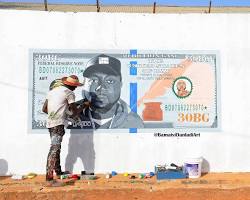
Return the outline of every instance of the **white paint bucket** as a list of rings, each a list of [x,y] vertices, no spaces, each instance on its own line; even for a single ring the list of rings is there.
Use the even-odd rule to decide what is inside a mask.
[[[184,163],[184,173],[186,173],[187,174],[189,178],[199,178],[201,175],[201,170],[202,162],[203,158],[201,157],[197,158],[193,158],[187,159],[186,160]]]
[[[113,176],[111,174],[107,173],[105,177],[107,178],[105,179],[109,179]]]

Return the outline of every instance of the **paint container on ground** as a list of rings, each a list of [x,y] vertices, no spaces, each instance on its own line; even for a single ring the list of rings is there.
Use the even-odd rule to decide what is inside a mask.
[[[201,157],[197,157],[199,158],[194,158],[186,159],[186,161],[184,163],[184,168],[183,166],[184,173],[186,173],[187,174],[189,178],[199,178],[201,175],[201,167],[203,158]]]
[[[35,173],[30,173],[22,177],[25,179],[32,179],[36,177],[38,175]]]
[[[126,172],[125,174],[124,172],[124,176],[127,177],[130,175]]]
[[[153,172],[151,172],[149,173],[151,177],[155,175],[155,173]]]
[[[22,175],[16,174],[12,176],[11,179],[16,180],[20,180],[24,179],[24,176]]]
[[[107,173],[105,177],[107,178],[105,179],[109,179],[113,176],[111,174]]]
[[[111,172],[112,176],[116,176],[117,174],[117,172],[113,171]]]
[[[139,178],[142,179],[145,177],[145,174],[139,174]]]
[[[72,175],[67,176],[72,179],[79,180],[80,178],[81,177],[76,174],[72,174]]]
[[[61,181],[63,179],[67,179],[68,177],[68,175],[64,174],[65,175],[61,175],[60,177]]]
[[[130,178],[131,179],[136,179],[136,176],[135,175],[131,175]]]

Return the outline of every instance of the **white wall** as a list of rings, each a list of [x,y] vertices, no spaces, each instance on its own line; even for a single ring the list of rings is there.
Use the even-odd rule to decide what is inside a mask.
[[[29,64],[28,53],[30,48],[54,49],[133,49],[192,50],[219,50],[221,55],[221,103],[222,128],[221,132],[201,132],[201,138],[155,138],[152,133],[144,134],[112,134],[76,135],[70,139],[70,134],[65,135],[62,146],[62,163],[63,169],[68,151],[69,138],[71,150],[74,154],[78,153],[84,157],[85,167],[90,170],[94,168],[95,172],[106,172],[112,170],[120,172],[144,172],[153,170],[154,165],[174,162],[181,164],[185,158],[201,155],[206,159],[209,164],[210,171],[216,172],[229,171],[250,171],[250,95],[249,91],[250,81],[250,14],[124,14],[92,13],[69,13],[26,11],[6,11],[0,10],[0,88],[1,94],[0,103],[1,107],[0,122],[1,127],[0,138],[0,165],[8,162],[8,173],[25,173],[30,172],[45,173],[46,159],[50,142],[48,134],[32,134],[27,132],[28,108],[28,68]],[[79,172],[84,169],[82,161],[78,158],[74,166],[74,171]]]

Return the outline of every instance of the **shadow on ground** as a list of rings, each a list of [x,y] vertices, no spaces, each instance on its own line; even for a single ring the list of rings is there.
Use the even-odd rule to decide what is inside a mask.
[[[0,159],[0,180],[2,180],[6,178],[7,178],[8,166],[8,162],[4,159]]]
[[[65,170],[72,172],[73,172],[74,168],[74,166],[78,158],[80,158],[84,167],[84,171],[92,173],[95,169],[95,154],[93,138],[93,132],[92,130],[88,130],[88,132],[82,130],[76,129],[72,129],[70,133],[71,134],[69,139],[68,148],[68,152],[65,163]]]

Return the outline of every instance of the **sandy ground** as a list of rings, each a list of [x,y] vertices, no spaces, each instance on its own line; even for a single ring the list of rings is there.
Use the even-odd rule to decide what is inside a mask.
[[[0,200],[49,200],[53,199],[68,200],[76,200],[80,199],[89,200],[108,200],[112,199],[119,200],[127,200],[131,199],[138,200],[152,200],[150,199],[158,200],[162,199],[181,200],[250,200],[250,173],[224,173],[220,174],[210,173],[212,174],[207,174],[198,179],[185,179],[171,180],[157,181],[155,177],[148,179],[141,179],[137,178],[132,180],[122,175],[115,176],[110,179],[106,179],[104,175],[98,175],[98,180],[79,180],[67,185],[59,187],[46,187],[45,185],[44,176],[38,176],[33,179],[19,180],[13,180],[9,177],[0,177]]]
[[[152,13],[153,11],[153,5],[143,6],[128,6],[116,5],[108,6],[100,5],[100,12],[115,12],[138,13]],[[207,13],[209,9],[207,5],[207,7],[188,7],[168,6],[164,6],[156,5],[156,13]],[[48,7],[48,11],[60,11],[67,12],[65,11],[74,12],[94,12],[98,11],[96,5],[63,5],[49,4]],[[4,9],[27,10],[44,10],[44,4],[24,3],[6,3],[0,2],[0,9]],[[250,12],[250,7],[211,7],[211,13],[243,13]]]

